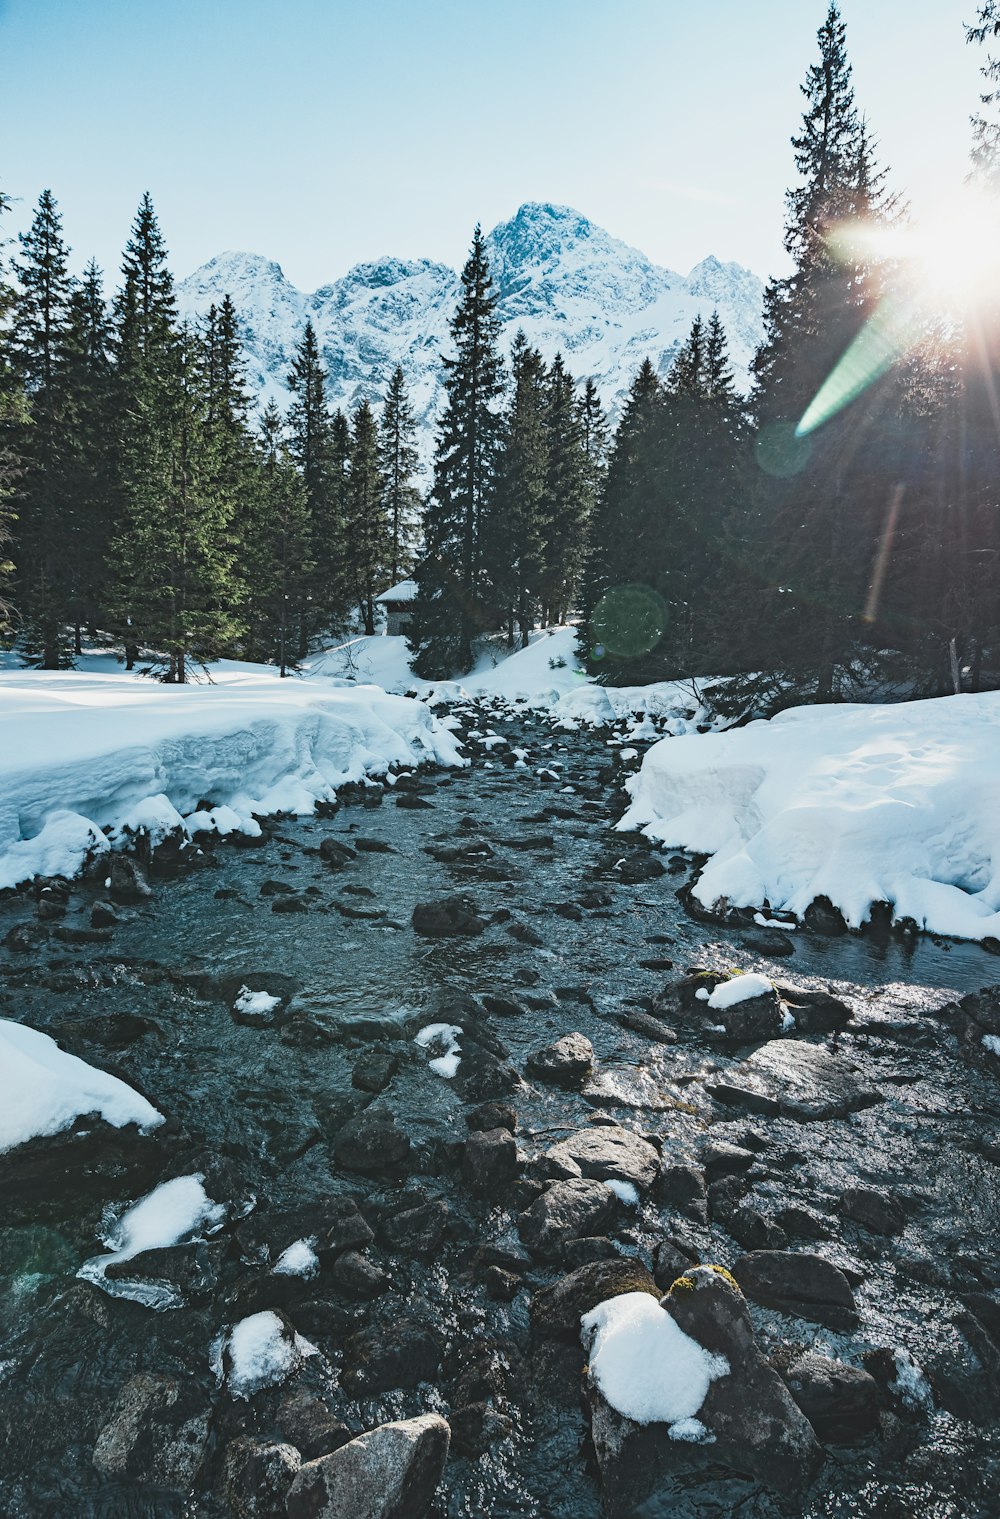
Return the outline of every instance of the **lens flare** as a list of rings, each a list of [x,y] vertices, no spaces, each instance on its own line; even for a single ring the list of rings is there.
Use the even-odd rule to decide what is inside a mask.
[[[595,642],[591,654],[597,659],[609,653],[620,657],[633,658],[649,652],[658,644],[666,628],[668,619],[666,604],[658,593],[648,585],[639,584],[612,588],[601,598],[590,620]]]

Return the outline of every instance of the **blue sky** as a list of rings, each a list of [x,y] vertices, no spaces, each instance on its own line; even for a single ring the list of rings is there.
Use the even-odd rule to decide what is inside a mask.
[[[311,290],[361,260],[389,253],[460,263],[477,218],[488,229],[527,199],[567,202],[662,263],[685,272],[706,253],[739,260],[765,275],[781,265],[782,194],[792,175],[789,139],[802,114],[799,89],[828,0],[502,0],[0,0],[0,186],[19,200],[7,230],[22,228],[42,187],[54,190],[79,263],[92,254],[113,273],[140,193],[151,189],[178,276],[224,249],[251,249],[277,259],[295,284]],[[918,211],[962,179],[978,90],[979,50],[965,45],[962,23],[973,18],[977,0],[842,0],[858,98],[882,144],[883,156]]]

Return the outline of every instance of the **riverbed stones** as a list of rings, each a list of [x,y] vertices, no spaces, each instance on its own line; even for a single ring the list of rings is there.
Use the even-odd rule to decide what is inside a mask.
[[[581,1265],[550,1287],[535,1293],[529,1309],[533,1330],[539,1337],[561,1339],[574,1345],[579,1343],[581,1317],[607,1299],[626,1293],[643,1291],[659,1299],[660,1291],[654,1278],[640,1261],[622,1257],[612,1248],[610,1258]]]
[[[441,1335],[435,1330],[412,1319],[397,1317],[387,1324],[374,1324],[350,1336],[343,1345],[344,1367],[341,1380],[351,1396],[361,1397],[398,1388],[412,1388],[435,1377],[440,1366],[444,1347]]]
[[[630,1519],[654,1498],[658,1512],[700,1512],[696,1498],[717,1494],[720,1471],[760,1483],[789,1503],[799,1499],[819,1469],[823,1456],[813,1430],[758,1347],[746,1301],[730,1278],[709,1267],[698,1267],[681,1277],[661,1303],[682,1330],[710,1353],[726,1357],[728,1373],[713,1380],[696,1416],[711,1437],[705,1444],[672,1438],[666,1423],[638,1424],[616,1411],[604,1397],[591,1369],[585,1375],[585,1389],[591,1415],[591,1431],[609,1519]]]
[[[505,1188],[517,1173],[518,1165],[517,1147],[513,1136],[506,1126],[471,1132],[465,1144],[463,1154],[463,1177],[474,1196],[485,1198],[494,1197]]]
[[[285,1496],[302,1463],[301,1452],[288,1443],[261,1440],[248,1436],[240,1436],[226,1446],[222,1485],[234,1519],[271,1519],[283,1510]]]
[[[603,1126],[579,1131],[546,1152],[547,1159],[575,1165],[577,1174],[601,1181],[619,1180],[631,1183],[641,1192],[650,1191],[659,1174],[661,1163],[659,1152],[650,1143],[631,1131],[615,1125]]]
[[[187,1494],[202,1463],[208,1438],[210,1409],[206,1398],[196,1384],[167,1376],[143,1372],[132,1377],[122,1386],[106,1424],[101,1430],[94,1447],[93,1464],[104,1475],[137,1480],[181,1494]]]
[[[595,1056],[592,1044],[582,1033],[574,1032],[561,1037],[549,1045],[530,1053],[527,1058],[526,1067],[530,1075],[547,1083],[571,1089],[581,1087],[592,1074]]]
[[[278,1409],[276,1423],[303,1460],[313,1460],[330,1453],[352,1439],[352,1432],[346,1424],[335,1418],[320,1398],[304,1390],[297,1390],[284,1399]]]
[[[411,920],[414,931],[422,936],[433,938],[463,936],[471,937],[481,935],[487,926],[486,920],[481,916],[473,899],[465,894],[434,901],[418,903],[414,907]]]
[[[852,1022],[853,1014],[848,1004],[828,990],[809,988],[790,983],[777,983],[777,991],[790,1012],[799,1033],[812,1035],[834,1032],[844,1029]]]
[[[844,1055],[804,1041],[790,1039],[769,1041],[739,1064],[721,1075],[710,1078],[705,1085],[706,1091],[720,1102],[765,1115],[778,1115],[803,1121],[814,1121],[841,1118],[881,1100],[881,1095],[867,1084]]]
[[[355,850],[340,840],[330,837],[326,837],[319,844],[319,857],[328,868],[334,871],[340,871],[347,867],[356,857]]]
[[[614,1194],[601,1182],[584,1178],[554,1182],[518,1217],[518,1228],[522,1241],[531,1252],[542,1259],[557,1259],[565,1240],[587,1236],[601,1235],[615,1216],[618,1204]]]
[[[355,1064],[352,1071],[352,1086],[356,1089],[378,1095],[388,1087],[399,1068],[399,1056],[385,1047],[375,1046],[364,1053]]]
[[[764,1306],[837,1329],[853,1329],[858,1317],[853,1292],[844,1272],[824,1258],[814,1254],[762,1248],[741,1257],[733,1267],[733,1274],[746,1296]]]
[[[839,1214],[860,1225],[869,1232],[884,1236],[900,1235],[905,1227],[907,1214],[904,1204],[898,1196],[882,1189],[866,1188],[848,1188],[841,1195],[838,1205]]]
[[[664,1166],[659,1178],[658,1193],[660,1201],[695,1222],[703,1224],[708,1221],[708,1200],[706,1176],[704,1170],[690,1163],[679,1162]]]
[[[814,1352],[807,1352],[792,1363],[785,1373],[785,1381],[794,1400],[824,1443],[851,1443],[864,1438],[878,1428],[881,1397],[878,1385],[867,1371]]]
[[[109,873],[109,891],[113,901],[122,905],[145,903],[152,897],[153,893],[140,867],[134,858],[116,853],[112,858]]]
[[[348,1442],[332,1454],[302,1465],[291,1486],[285,1504],[286,1519],[424,1519],[442,1477],[448,1457],[451,1428],[438,1414],[427,1414],[417,1418],[385,1424]]]
[[[410,1140],[407,1134],[397,1127],[394,1113],[380,1107],[371,1107],[346,1123],[335,1136],[333,1148],[335,1162],[338,1167],[366,1175],[395,1174],[405,1167],[410,1151]]]
[[[355,1250],[349,1250],[338,1256],[334,1262],[331,1273],[332,1281],[339,1292],[350,1299],[365,1301],[381,1295],[389,1289],[392,1281],[388,1274],[366,1256]]]
[[[331,1259],[347,1250],[365,1249],[375,1237],[353,1198],[334,1196],[316,1199],[292,1209],[271,1212],[258,1210],[240,1223],[235,1233],[242,1259],[250,1265],[272,1265],[289,1246],[301,1239],[309,1239],[320,1260]]]

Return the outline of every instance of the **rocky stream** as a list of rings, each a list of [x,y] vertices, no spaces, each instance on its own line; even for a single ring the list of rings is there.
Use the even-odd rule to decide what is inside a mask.
[[[122,858],[90,880],[41,882],[0,902],[0,1016],[24,1022],[145,1094],[167,1121],[145,1135],[92,1120],[0,1155],[0,1516],[9,1519],[584,1519],[780,1519],[994,1519],[1000,1511],[1000,1061],[999,964],[982,947],[898,932],[885,918],[854,935],[820,902],[797,929],[687,910],[684,889],[695,863],[612,831],[643,742],[621,750],[625,727],[562,733],[545,718],[498,704],[456,707],[472,765],[350,788],[314,818],[264,820],[264,835]],[[610,1402],[581,1341],[581,1316],[621,1293],[645,1293],[728,1369],[710,1384],[696,1431],[633,1420]],[[95,1265],[128,1207],[166,1181],[198,1176],[214,1208],[194,1239]],[[265,1376],[243,1377],[234,1325],[271,1327]],[[760,996],[710,1008],[707,998],[734,971],[766,975]]]

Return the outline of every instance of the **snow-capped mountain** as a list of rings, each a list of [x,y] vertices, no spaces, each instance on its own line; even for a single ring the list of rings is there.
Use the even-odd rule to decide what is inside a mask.
[[[594,378],[606,407],[617,412],[638,367],[647,356],[664,373],[698,312],[706,318],[717,308],[727,333],[735,371],[741,384],[761,335],[762,281],[744,267],[707,257],[685,277],[660,267],[571,208],[529,202],[487,236],[487,247],[507,348],[519,327],[548,360],[560,351],[577,379]],[[357,265],[341,278],[309,295],[293,287],[275,262],[251,253],[225,253],[209,261],[177,286],[181,314],[199,316],[228,292],[240,314],[254,393],[286,403],[285,377],[305,322],[312,319],[329,377],[329,396],[333,405],[350,409],[362,399],[379,400],[394,366],[401,362],[428,449],[431,428],[442,401],[440,355],[450,350],[448,326],[459,296],[458,272],[434,261],[387,258]]]

